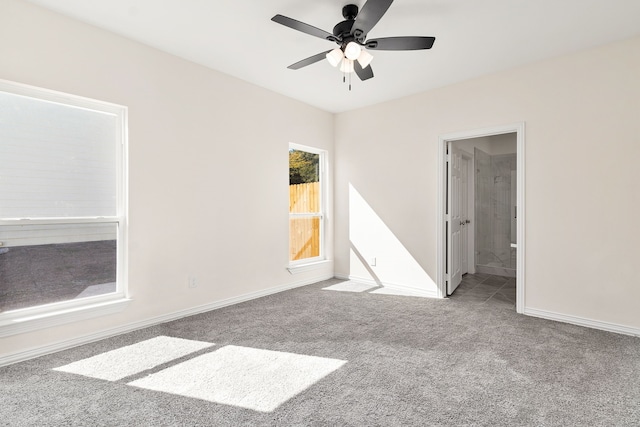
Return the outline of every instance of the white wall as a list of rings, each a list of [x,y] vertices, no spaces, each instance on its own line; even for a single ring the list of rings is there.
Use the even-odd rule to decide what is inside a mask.
[[[330,163],[333,158],[333,115],[258,87],[20,1],[1,0],[0,27],[0,78],[124,105],[129,108],[129,184],[130,198],[129,285],[133,302],[123,313],[0,339],[0,357],[117,327],[236,296],[332,275],[333,267],[292,276],[286,269],[288,262],[288,143],[293,142],[328,150]],[[187,287],[187,274],[196,275],[199,287],[191,290]],[[330,222],[328,248],[332,258],[332,231]]]
[[[436,279],[437,221],[437,160],[439,135],[509,124],[526,121],[526,277],[525,304],[528,310],[569,316],[571,320],[584,319],[624,326],[640,332],[640,289],[638,285],[637,256],[640,237],[640,199],[637,184],[640,180],[640,36],[596,49],[495,74],[375,106],[336,115],[336,149],[335,199],[336,219],[336,273],[345,276],[363,269],[350,255],[350,195],[354,188],[430,277]],[[406,274],[399,265],[393,273],[386,271],[389,282]],[[368,253],[381,264],[386,260],[374,253]],[[433,286],[427,278],[421,277],[424,288]]]

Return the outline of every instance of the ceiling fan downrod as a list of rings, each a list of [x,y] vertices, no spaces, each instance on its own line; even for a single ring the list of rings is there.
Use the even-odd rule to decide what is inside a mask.
[[[343,48],[349,42],[355,39],[351,33],[355,20],[359,10],[357,5],[350,4],[343,7],[342,14],[345,20],[335,25],[333,29],[333,34],[336,39],[336,42],[342,45]]]

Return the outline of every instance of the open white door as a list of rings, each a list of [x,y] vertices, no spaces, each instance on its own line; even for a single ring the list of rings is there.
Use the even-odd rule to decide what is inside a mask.
[[[448,142],[448,153],[447,158],[448,168],[448,175],[447,198],[448,202],[447,211],[447,292],[450,296],[460,283],[462,278],[461,265],[461,229],[463,222],[461,215],[461,175],[462,153],[454,147],[452,142]]]
[[[463,154],[461,161],[461,175],[460,180],[461,184],[460,191],[460,207],[461,229],[461,244],[460,248],[461,260],[461,276],[469,272],[469,258],[468,254],[469,236],[468,217],[469,219],[468,180],[469,164],[470,160],[465,156]]]

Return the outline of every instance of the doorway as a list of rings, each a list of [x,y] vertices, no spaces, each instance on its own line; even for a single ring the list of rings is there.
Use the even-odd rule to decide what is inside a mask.
[[[466,272],[473,273],[484,268],[495,268],[489,274],[497,272],[507,275],[510,265],[504,267],[496,262],[500,259],[513,260],[515,269],[511,269],[516,278],[516,311],[521,314],[524,310],[525,283],[524,278],[525,242],[524,175],[524,122],[509,125],[452,134],[443,135],[439,138],[438,233],[438,296],[444,298],[454,291],[462,276]],[[480,235],[476,240],[476,224],[478,220],[471,207],[474,202],[476,186],[473,181],[477,178],[477,170],[474,165],[473,158],[468,148],[472,139],[492,137],[505,134],[515,134],[516,142],[515,170],[513,175],[508,170],[504,177],[500,175],[487,177],[493,179],[495,186],[509,198],[515,193],[513,206],[509,205],[505,206],[517,221],[507,217],[504,232],[511,241],[502,242],[498,250],[477,251],[477,244],[482,243]],[[500,257],[485,266],[477,263],[492,255]],[[496,162],[504,168],[506,158]],[[507,188],[511,182],[516,184],[512,187]],[[451,197],[452,192],[457,196]]]

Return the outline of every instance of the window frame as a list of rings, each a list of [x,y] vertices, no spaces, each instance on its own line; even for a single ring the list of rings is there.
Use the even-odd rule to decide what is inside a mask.
[[[288,260],[289,271],[293,274],[296,269],[299,271],[305,271],[300,267],[326,262],[326,217],[327,195],[327,151],[325,150],[294,143],[289,143],[289,150],[302,151],[319,155],[318,167],[320,194],[320,208],[319,212],[299,213],[289,213],[289,218],[288,237],[290,242],[291,230],[291,218],[320,218],[320,250],[318,256],[296,260]],[[291,248],[288,247],[288,254]]]
[[[116,136],[113,142],[116,146],[116,214],[112,216],[13,218],[0,218],[0,226],[39,225],[74,224],[115,224],[117,229],[116,272],[116,291],[108,294],[29,307],[0,313],[0,337],[13,335],[122,311],[129,303],[127,282],[128,212],[128,130],[127,122],[128,109],[124,106],[4,80],[0,80],[0,91],[12,94],[72,107],[85,109],[115,116],[117,129]]]

